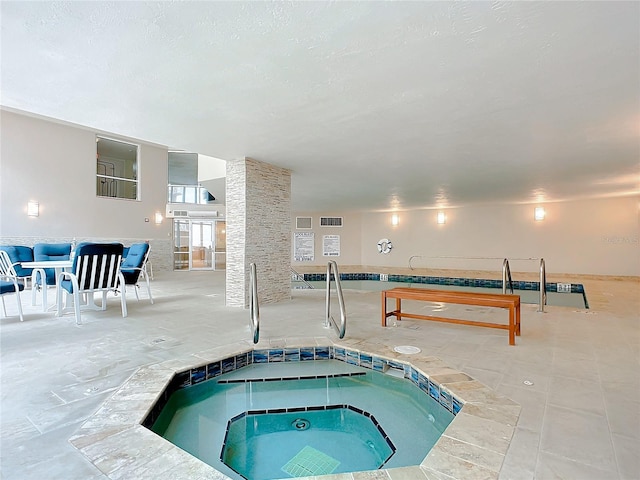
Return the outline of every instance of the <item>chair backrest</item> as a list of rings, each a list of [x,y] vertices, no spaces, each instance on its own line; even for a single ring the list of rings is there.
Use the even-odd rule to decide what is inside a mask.
[[[22,278],[31,276],[33,269],[31,268],[21,268],[20,262],[34,261],[33,248],[26,246],[1,246],[0,250],[5,251],[8,255],[11,262],[18,277]]]
[[[140,243],[138,244],[133,244],[128,248],[128,252],[121,265],[121,270],[125,279],[125,283],[130,285],[136,283],[148,258],[150,247],[148,243]]]
[[[0,250],[0,276],[7,277],[18,277],[13,266],[10,258],[8,254],[5,250]]]
[[[55,244],[43,243],[39,243],[34,245],[33,249],[34,261],[41,261],[69,260],[71,251],[71,243],[59,243]],[[55,284],[55,271],[52,267],[45,269],[47,285]],[[38,276],[37,282],[40,281]]]
[[[108,244],[82,243],[77,246],[72,270],[78,280],[78,286],[80,291],[90,291],[115,289],[118,285],[119,278],[118,276],[122,255],[123,248],[122,244],[118,244],[112,243]]]

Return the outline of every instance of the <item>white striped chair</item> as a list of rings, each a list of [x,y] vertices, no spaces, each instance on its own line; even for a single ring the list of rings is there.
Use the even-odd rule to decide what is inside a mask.
[[[118,287],[124,284],[124,278],[120,270],[123,248],[122,244],[111,244],[81,243],[76,249],[72,271],[62,273],[57,280],[57,315],[60,316],[64,313],[62,297],[64,291],[67,300],[73,295],[73,308],[77,325],[82,324],[81,313],[82,309],[106,310],[107,292],[117,293]],[[127,316],[126,300],[125,295],[120,295],[122,314],[123,318]],[[101,305],[96,305],[94,297],[95,293],[102,293]]]
[[[23,321],[23,315],[20,295],[20,291],[24,290],[24,283],[19,281],[8,254],[5,250],[0,250],[0,296],[2,300],[2,305],[5,318],[7,315],[4,300],[4,295],[15,295],[19,314],[20,321]]]

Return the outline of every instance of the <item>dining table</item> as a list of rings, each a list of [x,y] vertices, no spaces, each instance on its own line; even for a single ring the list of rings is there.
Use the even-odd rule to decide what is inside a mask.
[[[73,264],[72,258],[67,260],[50,260],[28,261],[20,262],[21,267],[24,268],[38,269],[53,268],[57,279],[60,273],[66,269],[72,268]],[[47,299],[47,293],[46,288],[43,288],[43,311],[47,311],[49,309]],[[36,288],[35,283],[32,287],[32,305],[35,305],[35,291]],[[57,296],[57,289],[56,291],[56,298]],[[57,287],[57,281],[56,283],[56,289]]]

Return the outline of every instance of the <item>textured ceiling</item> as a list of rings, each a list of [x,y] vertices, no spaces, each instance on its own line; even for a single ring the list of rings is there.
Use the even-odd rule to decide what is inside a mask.
[[[640,2],[628,2],[28,2],[1,1],[1,105],[228,160],[245,156],[291,169],[294,210],[382,210],[477,204],[535,202],[640,193]]]

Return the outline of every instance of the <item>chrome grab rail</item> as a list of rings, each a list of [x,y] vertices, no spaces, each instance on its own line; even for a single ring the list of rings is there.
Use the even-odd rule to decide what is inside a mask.
[[[250,263],[250,319],[251,319],[250,323],[254,345],[259,342],[259,326],[260,322],[259,305],[257,290],[257,276],[255,263]]]
[[[295,276],[295,280],[301,282],[306,285],[309,289],[314,289],[315,287],[305,280],[303,275],[302,275],[292,268],[290,268],[291,274]]]
[[[542,257],[540,260],[540,285],[539,292],[540,292],[538,312],[544,313],[544,307],[546,304],[547,299],[546,284],[546,275],[545,262]]]
[[[447,255],[438,256],[412,255],[409,259],[408,266],[411,270],[415,270],[411,263],[414,258],[435,259],[446,259],[469,260],[498,260],[504,257],[478,256],[445,256]],[[538,260],[534,257],[524,257],[522,258],[511,258],[511,260]]]
[[[344,337],[346,329],[346,313],[340,279],[340,278],[336,261],[329,261],[327,265],[326,282],[326,309],[325,328],[329,328],[329,326],[333,326],[340,339]],[[334,273],[337,294],[341,316],[340,324],[339,326],[331,315],[330,299],[331,275],[332,269]]]
[[[514,293],[512,278],[509,265],[509,261],[505,258],[503,262],[502,273],[502,293],[506,295],[507,285],[509,286],[510,294]]]

